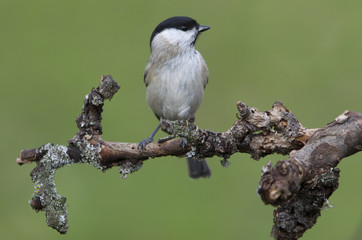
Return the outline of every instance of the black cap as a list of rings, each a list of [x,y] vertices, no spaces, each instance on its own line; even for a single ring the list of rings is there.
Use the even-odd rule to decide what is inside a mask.
[[[165,20],[158,25],[153,32],[150,39],[150,43],[151,43],[154,37],[159,33],[166,29],[173,28],[179,29],[185,31],[189,30],[195,27],[199,28],[197,27],[201,26],[193,19],[189,17],[181,16],[174,16],[176,17],[172,17]]]

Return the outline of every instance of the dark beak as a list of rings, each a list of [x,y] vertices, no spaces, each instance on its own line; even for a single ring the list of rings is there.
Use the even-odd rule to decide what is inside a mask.
[[[209,30],[211,28],[209,26],[201,25],[199,25],[198,33],[199,31],[199,33],[202,32]]]

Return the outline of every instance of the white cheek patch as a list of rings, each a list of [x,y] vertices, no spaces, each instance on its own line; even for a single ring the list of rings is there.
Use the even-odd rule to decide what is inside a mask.
[[[166,29],[160,33],[156,35],[153,41],[153,43],[157,45],[159,44],[163,44],[168,43],[174,45],[182,45],[189,46],[195,39],[197,32],[196,28],[187,31],[183,31],[178,29],[171,28],[173,29]]]

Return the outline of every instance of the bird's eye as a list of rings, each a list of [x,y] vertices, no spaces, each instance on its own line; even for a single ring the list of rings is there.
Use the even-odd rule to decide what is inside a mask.
[[[188,30],[187,26],[181,26],[181,30],[183,31],[187,31]]]

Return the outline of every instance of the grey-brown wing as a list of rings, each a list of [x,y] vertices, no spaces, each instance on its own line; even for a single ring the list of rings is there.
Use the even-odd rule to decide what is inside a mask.
[[[202,68],[202,70],[203,84],[204,88],[205,88],[208,82],[208,77],[209,73],[205,60]]]
[[[152,72],[150,70],[151,64],[149,63],[147,63],[144,74],[144,82],[146,86],[146,88],[149,84],[151,80],[152,74]]]

